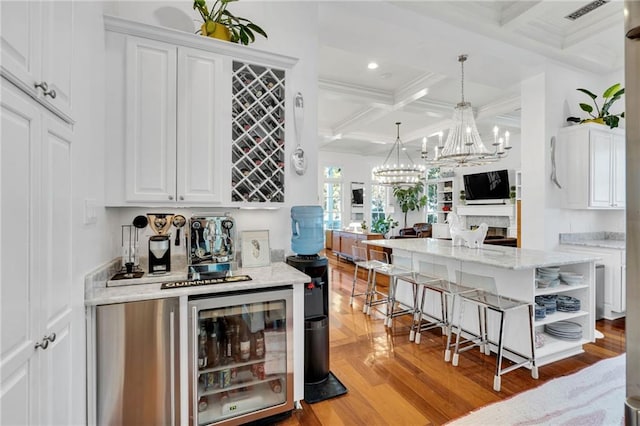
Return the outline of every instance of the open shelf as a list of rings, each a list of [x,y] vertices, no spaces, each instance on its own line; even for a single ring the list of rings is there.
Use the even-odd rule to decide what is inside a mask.
[[[559,353],[573,350],[579,348],[581,349],[582,345],[589,343],[588,339],[568,340],[558,338],[543,332],[543,335],[545,342],[543,346],[539,348],[536,348],[536,358],[539,359]]]
[[[576,290],[585,289],[589,286],[585,284],[575,285],[569,285],[561,283],[558,287],[537,288],[535,294],[538,295],[556,294],[560,293],[564,293]]]
[[[581,310],[576,312],[565,312],[557,311],[551,314],[540,320],[535,320],[534,325],[536,327],[551,323],[557,322],[559,321],[570,320],[588,315],[589,313],[586,311]]]

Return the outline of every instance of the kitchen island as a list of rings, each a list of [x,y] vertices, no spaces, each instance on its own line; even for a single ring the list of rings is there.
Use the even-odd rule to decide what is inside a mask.
[[[395,255],[410,257],[412,269],[428,275],[437,270],[446,271],[447,278],[454,282],[459,272],[480,276],[494,278],[497,290],[500,295],[535,304],[535,296],[552,295],[565,295],[580,300],[580,310],[573,312],[563,312],[557,311],[534,323],[536,334],[544,340],[544,344],[536,349],[536,364],[540,366],[583,352],[582,345],[594,341],[595,321],[595,300],[594,293],[596,256],[485,245],[476,249],[452,245],[452,240],[424,239],[399,239],[366,241],[368,245],[392,249]],[[517,313],[523,318],[511,317],[505,331],[505,345],[521,353],[530,353],[527,330],[528,321],[523,310]],[[545,267],[559,267],[561,272],[573,272],[583,275],[583,281],[574,285],[561,284],[555,287],[536,288],[536,269]],[[545,333],[545,325],[558,321],[569,321],[580,324],[582,328],[582,338],[578,340],[564,340]],[[399,280],[397,299],[410,305],[412,298],[410,285]],[[476,319],[469,315],[465,317],[464,328],[472,330],[477,328]],[[497,334],[495,321],[490,318],[490,338],[495,341]],[[439,312],[439,306],[429,305],[425,310],[434,315]],[[473,287],[473,282],[464,282],[460,284]],[[453,319],[457,319],[456,308]],[[510,326],[515,321],[518,326]]]
[[[143,422],[158,418],[171,419],[177,424],[192,424],[197,414],[199,423],[223,420],[234,421],[234,413],[244,414],[247,421],[260,419],[268,410],[259,410],[263,405],[282,406],[281,400],[292,407],[304,398],[304,284],[310,281],[309,276],[282,262],[273,263],[269,266],[234,270],[229,277],[232,281],[213,284],[198,285],[207,281],[188,281],[186,274],[173,274],[181,280],[150,283],[151,276],[137,284],[107,287],[107,279],[120,264],[117,260],[87,276],[85,284],[85,299],[87,322],[88,419],[90,424],[111,423],[122,413],[139,412],[141,417],[126,417]],[[214,337],[215,330],[232,330],[235,323],[237,332],[228,339],[247,340],[246,358],[234,349],[230,358],[207,347],[203,359],[201,348],[224,336]],[[256,376],[251,377],[253,367],[264,369]],[[255,339],[264,339],[259,353]],[[229,377],[232,370],[237,372],[239,378]],[[144,402],[146,411],[135,405]],[[272,386],[282,386],[281,391],[274,391]]]

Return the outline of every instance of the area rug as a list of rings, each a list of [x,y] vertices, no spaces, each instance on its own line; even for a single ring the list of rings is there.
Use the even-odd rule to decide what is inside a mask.
[[[538,387],[510,398],[479,409],[449,423],[450,426],[474,425],[564,425],[569,426],[624,425],[625,384],[625,354],[612,358],[603,360],[574,374],[549,381]]]

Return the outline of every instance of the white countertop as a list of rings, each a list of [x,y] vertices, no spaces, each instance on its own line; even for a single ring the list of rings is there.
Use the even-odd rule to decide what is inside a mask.
[[[485,244],[481,248],[473,249],[462,246],[453,246],[451,240],[445,240],[429,238],[369,240],[362,243],[417,253],[456,259],[461,261],[478,263],[508,269],[529,269],[538,267],[555,266],[595,261],[600,258],[596,256],[560,252],[535,250]]]
[[[590,240],[568,241],[563,241],[560,245],[567,245],[587,247],[600,248],[612,249],[621,250],[626,250],[626,241],[621,240],[605,239],[600,240]]]
[[[107,287],[103,285],[87,289],[85,293],[85,305],[89,306],[172,297],[177,297],[185,295],[213,294],[234,291],[263,289],[289,285],[303,284],[310,281],[310,277],[302,272],[282,262],[277,262],[265,267],[246,268],[233,271],[233,275],[248,275],[252,279],[248,281],[214,284],[173,289],[161,289],[162,282],[186,280],[186,273],[168,276],[156,277],[154,282],[148,282],[154,280],[154,276],[148,276],[137,284],[113,287]]]

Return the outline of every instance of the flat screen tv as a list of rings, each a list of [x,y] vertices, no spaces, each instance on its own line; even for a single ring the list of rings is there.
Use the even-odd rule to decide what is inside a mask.
[[[351,204],[354,205],[358,206],[363,205],[364,201],[364,191],[363,187],[358,189],[352,189],[352,197]]]
[[[468,174],[463,176],[465,191],[466,200],[485,200],[508,199],[510,195],[510,188],[507,170],[499,170],[497,171],[491,171],[473,174]]]

